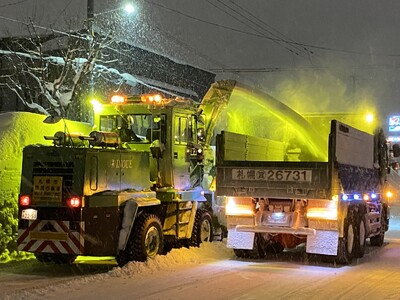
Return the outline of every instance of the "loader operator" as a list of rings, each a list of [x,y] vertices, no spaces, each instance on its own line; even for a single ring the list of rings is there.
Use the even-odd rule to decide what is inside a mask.
[[[127,122],[128,121],[123,120],[121,125],[122,126],[117,129],[117,132],[120,137],[122,142],[129,142],[133,141],[136,142],[140,142],[141,140],[135,133],[131,128],[133,127]]]

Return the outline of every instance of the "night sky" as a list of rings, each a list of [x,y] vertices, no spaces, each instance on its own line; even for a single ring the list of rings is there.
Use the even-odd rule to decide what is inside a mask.
[[[270,94],[300,112],[335,112],[352,111],[373,107],[381,116],[384,123],[388,114],[400,114],[400,90],[399,86],[400,46],[399,32],[400,28],[400,1],[352,0],[331,1],[327,0],[147,0],[137,1],[138,13],[129,17],[112,12],[99,15],[95,23],[106,32],[110,22],[120,28],[112,33],[136,45],[169,57],[173,60],[216,72],[218,79],[235,79]],[[62,31],[72,28],[82,28],[86,15],[86,0],[0,0],[0,35],[28,34],[21,22],[31,19],[35,25]],[[95,13],[112,10],[121,5],[122,1],[95,0]]]

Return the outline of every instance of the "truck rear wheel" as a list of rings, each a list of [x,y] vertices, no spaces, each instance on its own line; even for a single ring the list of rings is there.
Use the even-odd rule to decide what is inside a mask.
[[[339,238],[337,255],[335,261],[340,264],[350,264],[353,258],[355,247],[355,242],[357,238],[356,228],[355,223],[355,215],[352,209],[349,211],[344,223],[344,236],[341,238]]]
[[[233,249],[236,256],[240,258],[246,258],[257,259],[264,258],[266,254],[265,248],[265,244],[259,233],[256,233],[254,238],[254,242],[253,249]]]
[[[131,261],[145,261],[149,258],[154,258],[158,254],[163,254],[163,237],[162,226],[160,220],[156,215],[150,214],[141,214],[136,220],[125,249],[125,250],[120,251],[116,259],[120,267]]]
[[[199,247],[201,243],[206,242],[211,242],[213,238],[213,233],[212,220],[211,216],[208,211],[207,211],[203,209],[199,209],[196,213],[192,234],[190,241],[190,246]]]
[[[361,258],[363,257],[365,253],[366,243],[366,229],[365,214],[361,211],[360,211],[357,216],[356,227],[357,231],[355,244],[354,257],[357,258]]]

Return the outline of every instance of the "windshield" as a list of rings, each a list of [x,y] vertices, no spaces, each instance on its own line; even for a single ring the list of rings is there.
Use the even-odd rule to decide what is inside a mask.
[[[100,116],[100,131],[116,132],[119,134],[122,142],[149,143],[150,141],[151,128],[157,129],[158,123],[153,122],[152,116],[149,114],[129,114],[125,115]]]

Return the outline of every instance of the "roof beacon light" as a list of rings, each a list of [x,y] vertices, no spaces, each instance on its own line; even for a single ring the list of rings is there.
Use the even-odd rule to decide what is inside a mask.
[[[111,99],[111,103],[117,104],[126,102],[126,101],[125,97],[121,95],[116,94],[112,96]]]
[[[145,94],[141,96],[141,101],[145,103],[154,104],[160,104],[162,101],[162,96],[159,94]]]

